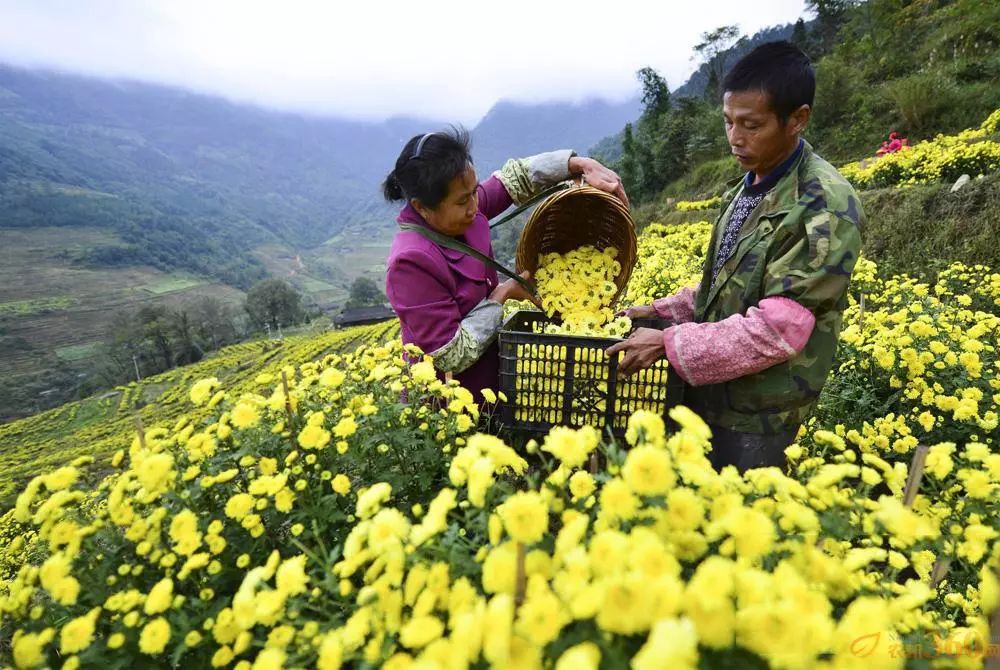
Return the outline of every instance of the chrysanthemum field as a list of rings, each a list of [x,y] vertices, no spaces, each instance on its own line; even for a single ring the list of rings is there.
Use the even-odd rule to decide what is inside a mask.
[[[102,439],[107,450],[93,461],[87,444],[30,481],[0,521],[0,658],[20,668],[280,667],[505,668],[833,668],[980,667],[991,653],[989,613],[999,605],[1000,458],[997,443],[1000,396],[1000,275],[984,267],[952,266],[929,284],[903,276],[885,277],[867,260],[856,270],[838,361],[813,420],[788,450],[789,468],[714,472],[704,455],[712,438],[700,418],[682,407],[671,411],[671,428],[651,412],[633,414],[625,440],[615,442],[591,427],[561,428],[530,442],[475,433],[483,413],[464,389],[438,381],[428,360],[405,368],[394,332],[373,330],[363,347],[325,345],[299,360],[279,359],[246,378],[213,374],[208,366],[168,387],[170,413],[156,415],[156,403],[144,407],[141,431],[127,412]],[[649,227],[640,238],[640,258],[625,300],[639,304],[693,282],[707,246],[708,224]]]

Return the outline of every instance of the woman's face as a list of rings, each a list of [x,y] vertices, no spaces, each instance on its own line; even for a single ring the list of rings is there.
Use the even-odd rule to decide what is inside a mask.
[[[472,224],[478,209],[477,178],[474,168],[470,165],[465,171],[452,179],[449,183],[448,192],[444,199],[433,209],[426,207],[417,198],[412,201],[413,206],[434,230],[450,236],[458,236],[464,233]]]

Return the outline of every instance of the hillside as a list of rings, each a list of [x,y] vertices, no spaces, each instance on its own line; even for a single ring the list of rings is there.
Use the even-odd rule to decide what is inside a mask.
[[[28,418],[0,425],[0,438],[5,466],[0,476],[0,510],[10,507],[14,496],[41,467],[55,466],[85,455],[103,461],[134,433],[136,416],[148,426],[175,422],[182,414],[193,420],[198,417],[187,408],[186,387],[196,379],[212,376],[222,380],[230,387],[250,390],[259,386],[258,375],[331,354],[348,352],[360,344],[392,339],[398,335],[398,321],[383,323],[324,332],[305,332],[279,339],[259,339],[226,347],[198,363],[178,368],[78,401],[72,402]]]
[[[427,121],[401,119],[379,124],[311,118],[268,111],[179,90],[131,82],[114,82],[3,67],[0,72],[0,181],[3,185],[2,218],[5,227],[34,227],[41,224],[107,226],[123,237],[120,260],[110,248],[98,251],[89,259],[101,265],[150,261],[167,269],[184,268],[218,276],[225,270],[210,264],[226,255],[244,259],[256,244],[278,241],[299,246],[317,243],[363,217],[385,160],[402,138],[428,125]]]
[[[996,242],[1000,237],[1000,174],[995,173],[973,181],[957,192],[952,192],[952,184],[926,184],[903,189],[892,187],[863,191],[859,194],[867,217],[863,252],[866,257],[875,259],[888,270],[926,278],[932,277],[943,267],[955,260],[968,264],[1000,268],[1000,249]],[[677,224],[716,218],[720,212],[716,207],[690,211],[677,211],[673,205],[664,203],[658,207],[644,210],[645,219],[640,228],[655,223]]]
[[[402,143],[417,132],[444,127],[448,121],[398,118],[379,123],[304,116],[233,104],[217,98],[136,82],[114,82],[0,66],[0,219],[3,227],[81,226],[110,228],[121,240],[92,250],[82,260],[96,265],[147,264],[166,270],[185,269],[244,288],[263,269],[250,252],[262,245],[280,243],[298,250],[314,247],[347,230],[361,230],[385,217],[387,210],[378,197],[380,181],[392,165]],[[473,130],[474,156],[484,174],[497,168],[505,158],[568,145],[583,151],[603,135],[636,115],[637,100],[615,105],[595,100],[582,103],[530,105],[499,102]]]
[[[976,127],[994,111],[1000,96],[1000,5],[966,0],[944,3],[933,2],[897,3],[887,0],[871,0],[859,4],[836,2],[815,4],[822,12],[812,23],[797,25],[790,36],[811,57],[816,71],[817,87],[813,114],[805,136],[820,154],[837,166],[871,157],[892,131],[914,143]],[[739,172],[726,147],[719,102],[692,97],[691,83],[674,92],[667,112],[646,109],[634,127],[630,150],[617,161],[641,221],[654,220],[653,212],[668,200],[696,200],[719,194]],[[614,140],[600,143],[602,151],[615,152]],[[743,46],[738,44],[728,55],[735,55]],[[904,41],[913,48],[898,48]]]
[[[116,236],[106,228],[84,226],[72,227],[48,227],[0,229],[0,367],[7,382],[0,392],[0,418],[27,415],[91,392],[101,382],[94,363],[116,317],[144,306],[182,307],[212,297],[228,304],[239,304],[244,294],[229,285],[187,272],[165,272],[144,264],[101,269],[74,261],[93,249],[116,242]]]

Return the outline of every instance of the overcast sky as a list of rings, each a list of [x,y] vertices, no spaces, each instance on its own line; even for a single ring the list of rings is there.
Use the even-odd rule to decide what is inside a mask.
[[[747,36],[764,27],[793,22],[804,13],[804,0],[687,0],[680,2],[650,0],[558,1],[534,0],[496,0],[492,2],[417,0],[394,2],[379,0],[0,0],[0,62],[50,67],[73,72],[165,83],[283,109],[374,119],[403,114],[474,124],[499,98],[523,101],[576,100],[595,96],[619,101],[639,92],[634,72],[647,64],[658,70],[673,88],[683,83],[698,64],[690,55],[702,32],[735,23]]]

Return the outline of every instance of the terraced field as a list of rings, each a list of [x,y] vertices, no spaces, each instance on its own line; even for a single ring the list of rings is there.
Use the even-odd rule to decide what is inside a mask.
[[[0,350],[0,370],[8,382],[16,384],[21,376],[43,374],[63,361],[72,361],[82,365],[92,360],[114,314],[120,311],[131,311],[144,304],[163,304],[175,307],[200,296],[213,296],[229,303],[241,303],[244,294],[237,289],[180,273],[164,273],[149,267],[92,268],[74,263],[93,247],[120,243],[114,235],[102,229],[44,227],[29,229],[2,229],[0,249],[0,330],[4,345]]]
[[[306,333],[273,340],[264,339],[245,342],[224,348],[196,364],[174,369],[84,400],[69,403],[58,408],[0,426],[0,446],[4,467],[0,473],[0,509],[9,508],[17,492],[35,475],[83,455],[93,456],[106,464],[106,456],[129,444],[137,417],[147,426],[172,424],[190,408],[185,401],[186,390],[194,380],[211,375],[224,381],[230,388],[246,391],[256,388],[255,379],[263,369],[287,364],[294,365],[332,353],[350,350],[364,342],[376,342],[395,337],[398,332],[398,321],[318,333]]]

